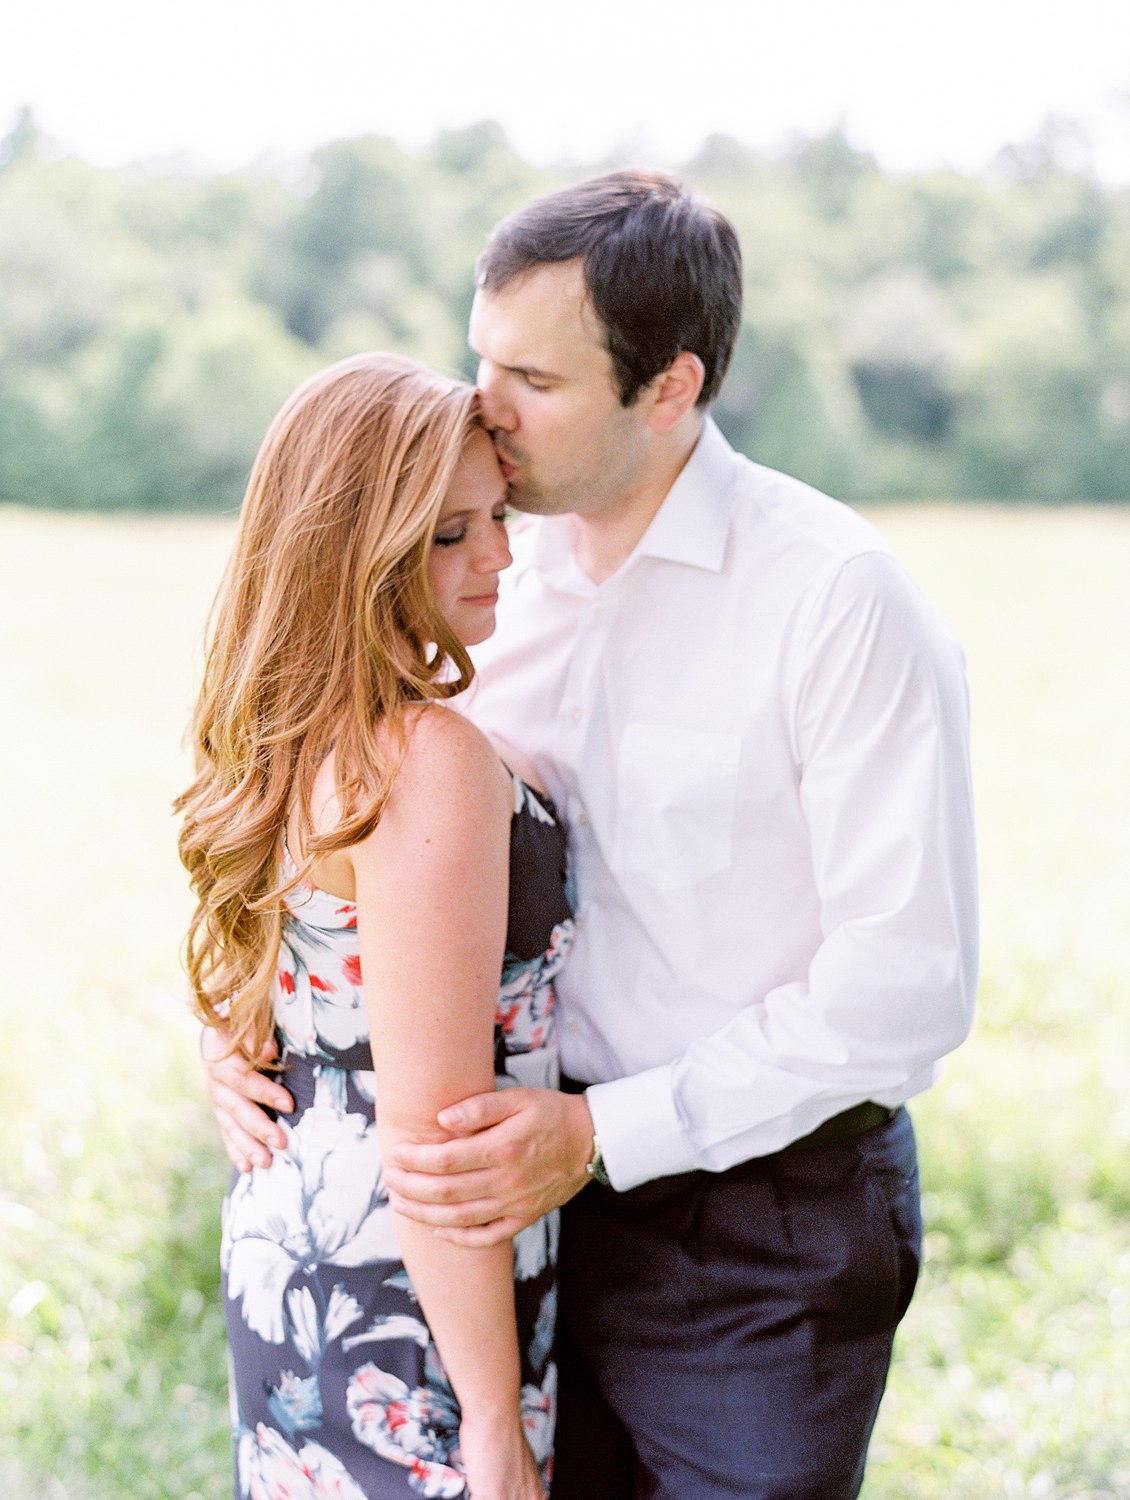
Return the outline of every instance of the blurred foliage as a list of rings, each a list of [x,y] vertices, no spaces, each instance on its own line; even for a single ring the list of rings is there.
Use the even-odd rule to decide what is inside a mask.
[[[493,222],[531,197],[570,179],[523,163],[492,122],[443,133],[419,156],[375,136],[325,144],[288,179],[253,170],[206,179],[102,170],[52,150],[25,109],[0,144],[0,500],[60,508],[232,508],[268,419],[295,383],[320,365],[363,348],[391,348],[464,375],[473,373],[464,338],[475,259]],[[717,414],[724,431],[743,451],[849,499],[944,497],[1119,500],[1130,498],[1130,190],[1106,190],[1088,175],[1085,140],[1071,122],[1051,118],[1032,141],[1008,148],[981,178],[940,170],[893,178],[837,131],[769,157],[722,136],[708,139],[683,174],[736,222],[747,262],[745,325]]]

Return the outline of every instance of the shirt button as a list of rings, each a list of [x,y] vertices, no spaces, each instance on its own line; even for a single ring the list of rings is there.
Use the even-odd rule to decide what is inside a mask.
[[[579,813],[577,820],[579,826],[586,828],[590,826],[590,820],[586,812],[583,811]]]
[[[582,711],[579,707],[575,707],[569,711],[568,719],[575,724],[579,723],[582,717]]]
[[[580,1024],[575,1020],[567,1023],[566,1030],[572,1034],[578,1034],[580,1031]]]

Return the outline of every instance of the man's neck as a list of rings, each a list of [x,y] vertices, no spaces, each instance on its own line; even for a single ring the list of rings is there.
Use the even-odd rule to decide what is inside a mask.
[[[646,476],[619,501],[603,507],[596,513],[571,516],[572,550],[576,563],[592,582],[599,585],[613,575],[629,557],[652,522],[698,442],[702,429],[701,422],[665,453],[654,474]]]

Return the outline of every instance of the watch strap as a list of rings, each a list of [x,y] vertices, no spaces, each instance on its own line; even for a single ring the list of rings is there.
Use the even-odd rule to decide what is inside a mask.
[[[598,1138],[594,1134],[593,1143],[593,1154],[586,1167],[588,1176],[603,1186],[611,1188],[612,1186],[603,1158]]]

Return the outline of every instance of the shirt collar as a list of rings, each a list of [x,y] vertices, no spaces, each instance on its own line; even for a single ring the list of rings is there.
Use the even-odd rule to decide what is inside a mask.
[[[570,518],[566,515],[537,518],[528,529],[529,563],[548,585],[564,592],[587,597],[595,593],[597,587],[578,565],[573,555],[570,532]]]
[[[695,447],[625,566],[642,556],[676,562],[717,572],[723,564],[730,522],[730,505],[734,483],[734,453],[712,419],[708,417]],[[596,587],[573,560],[567,516],[542,518],[530,526],[530,563],[547,581],[569,592],[592,593]]]
[[[732,493],[735,481],[734,453],[712,419],[708,417],[695,447],[637,547],[635,554],[677,562],[716,572],[722,568],[729,529]]]

